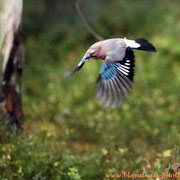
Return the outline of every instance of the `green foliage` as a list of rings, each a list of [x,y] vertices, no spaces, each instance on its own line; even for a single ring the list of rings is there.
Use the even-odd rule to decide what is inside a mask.
[[[62,1],[54,0],[52,4],[48,0],[30,1],[25,1],[23,33],[25,38],[26,52],[26,65],[24,70],[23,91],[23,102],[25,114],[24,131],[22,135],[14,134],[9,137],[3,127],[0,132],[0,179],[24,179],[45,180],[49,179],[76,180],[105,179],[105,173],[121,173],[125,171],[139,173],[143,171],[147,173],[164,173],[169,164],[173,164],[180,161],[180,128],[179,124],[180,116],[180,93],[180,48],[179,1],[173,1],[161,0],[157,1],[137,0],[132,1],[122,0],[118,1],[114,0],[108,1],[103,0],[83,1],[82,9],[89,20],[99,33],[106,38],[126,36],[130,38],[144,37],[150,40],[157,48],[157,53],[136,52],[136,62],[134,87],[123,105],[116,109],[108,109],[98,105],[95,99],[95,83],[101,62],[91,61],[86,64],[81,71],[71,77],[64,78],[62,74],[76,66],[86,50],[96,40],[85,30],[74,9],[74,1]]]

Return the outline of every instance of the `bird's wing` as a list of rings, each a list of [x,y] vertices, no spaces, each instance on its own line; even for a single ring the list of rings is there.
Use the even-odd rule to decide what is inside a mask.
[[[129,48],[127,48],[125,58],[121,61],[120,61],[112,63],[103,63],[101,67],[100,74],[97,80],[98,88],[97,93],[96,95],[99,100],[99,103],[102,104],[107,107],[115,107],[121,105],[126,95],[130,90],[132,87],[133,78],[134,72],[134,55],[133,51]]]

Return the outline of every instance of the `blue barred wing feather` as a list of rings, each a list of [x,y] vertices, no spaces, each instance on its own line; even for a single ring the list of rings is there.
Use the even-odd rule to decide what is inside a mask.
[[[98,99],[100,104],[102,104],[107,107],[116,107],[121,105],[124,100],[127,93],[131,90],[132,86],[133,79],[134,73],[134,55],[133,51],[129,48],[127,48],[125,57],[122,61],[118,61],[113,63],[103,63],[101,67],[100,74],[97,80],[98,87],[96,95]]]

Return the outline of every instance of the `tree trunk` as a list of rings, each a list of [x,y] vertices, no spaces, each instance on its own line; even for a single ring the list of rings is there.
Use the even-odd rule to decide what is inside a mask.
[[[0,3],[0,121],[3,121],[9,127],[15,126],[20,129],[22,129],[23,113],[21,99],[21,83],[22,71],[24,56],[24,51],[22,45],[22,39],[20,27],[21,23],[22,7],[23,0],[1,0]]]

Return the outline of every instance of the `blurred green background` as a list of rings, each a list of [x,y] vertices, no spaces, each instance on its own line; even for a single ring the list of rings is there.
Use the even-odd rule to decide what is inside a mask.
[[[180,41],[180,0],[157,0],[83,0],[81,8],[85,16],[96,31],[106,39],[117,37],[133,39],[142,37],[147,39],[155,45],[158,51],[157,53],[150,53],[139,51],[135,52],[136,58],[135,77],[133,89],[122,106],[115,109],[107,109],[97,104],[95,97],[95,82],[98,75],[101,62],[93,61],[88,62],[80,72],[68,78],[63,78],[63,74],[77,65],[90,45],[97,41],[85,28],[75,10],[74,0],[24,0],[23,33],[26,50],[26,61],[23,78],[23,104],[25,113],[24,132],[20,134],[7,135],[1,126],[0,137],[0,179],[26,179],[41,180],[52,179],[83,180],[105,179],[105,173],[121,173],[125,171],[133,173],[160,173],[165,172],[175,163],[180,162]]]

